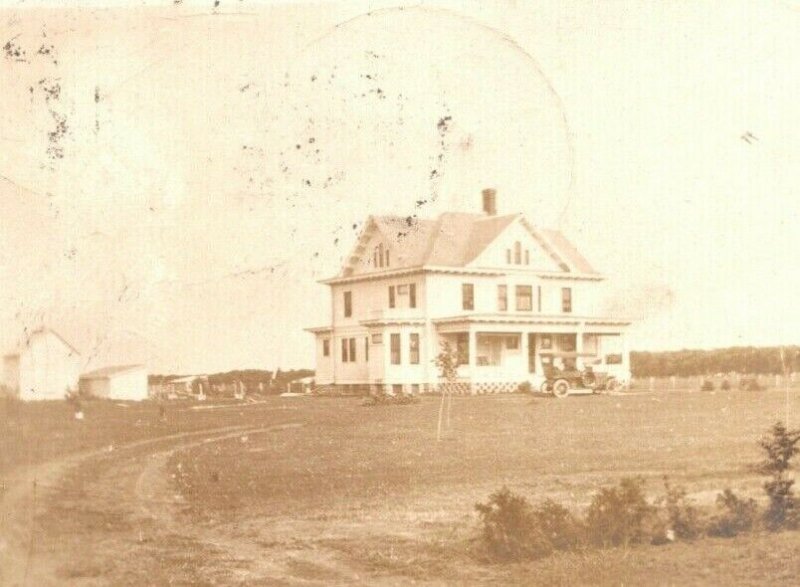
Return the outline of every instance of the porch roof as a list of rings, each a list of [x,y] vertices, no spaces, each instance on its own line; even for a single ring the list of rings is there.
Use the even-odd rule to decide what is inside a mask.
[[[561,315],[542,315],[496,314],[474,314],[453,316],[433,319],[432,322],[437,325],[470,324],[498,324],[502,325],[511,324],[544,325],[598,327],[625,327],[631,324],[631,320],[602,317],[569,316]]]
[[[318,327],[314,327],[304,328],[305,331],[316,334],[320,334],[328,332],[330,332],[333,330],[331,326],[322,326]]]
[[[425,325],[425,318],[401,317],[381,317],[379,318],[369,319],[360,321],[361,325],[369,327],[396,325]]]

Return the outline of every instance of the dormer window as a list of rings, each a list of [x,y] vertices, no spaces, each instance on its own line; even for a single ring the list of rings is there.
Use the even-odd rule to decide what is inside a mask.
[[[522,263],[522,251],[521,244],[518,240],[514,245],[514,263],[518,265]]]
[[[388,267],[390,266],[390,253],[388,247],[385,251],[385,266]]]

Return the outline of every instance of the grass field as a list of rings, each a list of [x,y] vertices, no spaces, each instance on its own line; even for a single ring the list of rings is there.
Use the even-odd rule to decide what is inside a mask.
[[[632,475],[642,475],[653,498],[662,493],[661,476],[687,487],[696,502],[712,508],[716,493],[726,487],[760,498],[762,480],[752,467],[760,458],[757,440],[787,409],[781,391],[699,393],[682,391],[588,396],[558,400],[521,395],[454,398],[451,428],[442,442],[436,442],[437,397],[416,404],[363,407],[356,398],[271,398],[262,404],[201,410],[189,403],[170,406],[166,423],[160,422],[156,405],[122,406],[105,402],[88,403],[85,422],[75,422],[63,404],[21,406],[19,414],[5,415],[2,462],[9,492],[5,507],[16,506],[5,532],[32,520],[35,540],[18,528],[6,549],[21,578],[19,554],[24,553],[29,584],[133,585],[162,584],[471,584],[796,584],[800,563],[794,555],[800,543],[800,533],[758,534],[729,540],[704,539],[695,543],[564,554],[525,564],[497,565],[482,560],[473,505],[504,484],[535,502],[549,497],[580,511],[599,487]],[[37,499],[23,488],[24,471],[35,471],[39,479]],[[790,394],[789,412],[800,426],[800,394]],[[21,515],[26,504],[36,515]]]

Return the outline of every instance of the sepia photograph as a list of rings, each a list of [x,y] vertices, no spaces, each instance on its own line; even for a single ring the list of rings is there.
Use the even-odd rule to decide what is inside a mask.
[[[661,1],[631,0],[0,0],[0,585],[10,587],[436,585],[612,586],[675,585],[796,586],[800,578],[800,270],[800,0]]]

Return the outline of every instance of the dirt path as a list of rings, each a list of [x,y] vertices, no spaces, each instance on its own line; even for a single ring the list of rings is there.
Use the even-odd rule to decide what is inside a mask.
[[[170,435],[126,444],[119,446],[83,452],[36,466],[17,470],[10,479],[0,505],[0,584],[10,586],[35,586],[64,583],[64,577],[58,578],[54,575],[58,565],[71,552],[65,544],[60,556],[58,547],[54,553],[43,547],[51,537],[40,535],[36,518],[46,512],[65,475],[85,463],[110,456],[113,460],[110,469],[92,486],[100,492],[92,496],[121,502],[129,485],[131,473],[137,474],[136,466],[132,472],[124,470],[130,458],[141,457],[141,450],[146,454],[163,445],[174,445],[171,451],[205,442],[227,439],[237,435],[258,433],[276,427],[260,428],[238,425]],[[84,550],[91,550],[91,545],[83,544]],[[186,442],[202,436],[202,441]],[[121,467],[124,474],[118,474],[117,467]]]

